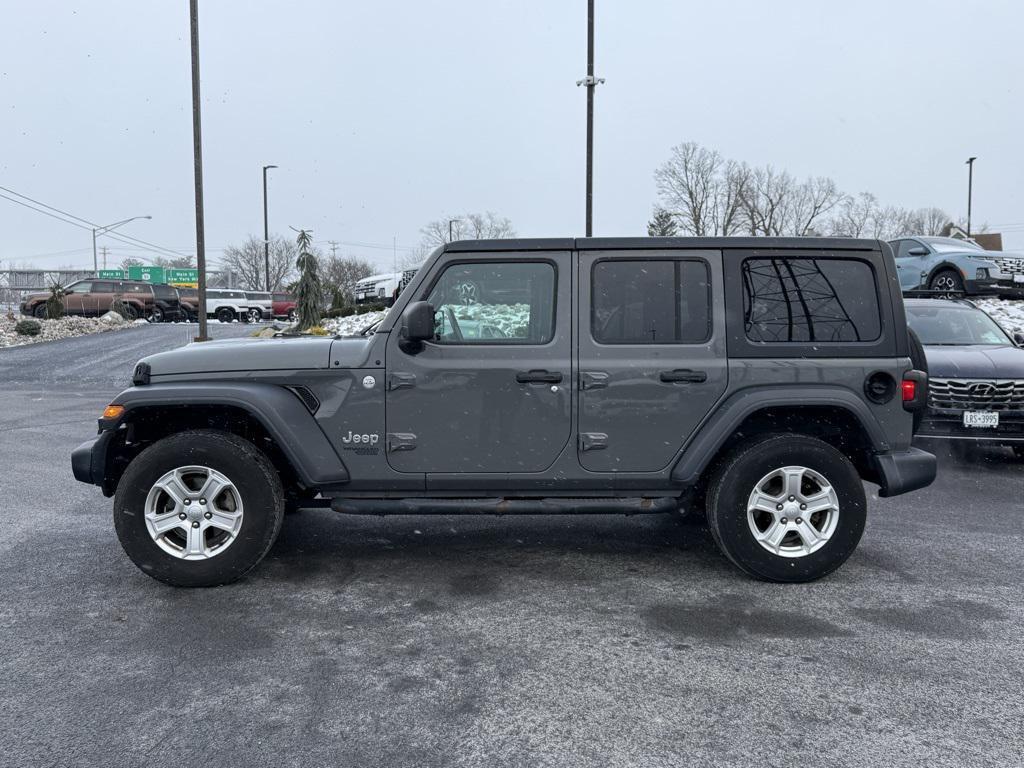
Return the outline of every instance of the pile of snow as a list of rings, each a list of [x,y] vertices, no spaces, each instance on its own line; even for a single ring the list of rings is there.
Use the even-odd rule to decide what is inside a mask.
[[[374,323],[382,320],[387,311],[377,311],[346,317],[325,319],[320,325],[331,335],[342,336],[353,336]]]
[[[106,313],[117,316],[117,320],[108,319],[106,314],[101,318],[67,317],[56,320],[38,320],[41,326],[41,332],[35,336],[19,335],[13,330],[17,322],[27,318],[13,315],[13,319],[7,314],[0,315],[0,348],[88,335],[94,333],[116,330],[131,327],[130,323],[114,313]]]
[[[983,299],[975,299],[974,303],[990,315],[1009,333],[1024,333],[1024,299],[1004,300],[996,298],[985,298]]]
[[[123,325],[128,321],[121,315],[113,311],[109,311],[98,318],[99,322],[109,325],[118,326]]]

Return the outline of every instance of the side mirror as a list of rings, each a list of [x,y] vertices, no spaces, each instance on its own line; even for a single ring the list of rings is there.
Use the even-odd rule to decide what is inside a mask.
[[[925,256],[929,254],[928,249],[921,246],[911,248],[906,252],[910,256]]]
[[[403,336],[407,341],[416,342],[425,341],[434,338],[434,319],[435,313],[433,308],[427,301],[417,301],[409,304],[404,311],[402,316],[403,328]]]
[[[1013,332],[1013,340],[1018,347],[1024,347],[1024,333],[1018,332]]]

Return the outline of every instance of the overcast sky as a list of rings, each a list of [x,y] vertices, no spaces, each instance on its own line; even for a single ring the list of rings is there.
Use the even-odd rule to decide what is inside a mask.
[[[510,218],[523,237],[583,234],[585,94],[574,82],[585,74],[585,0],[401,2],[200,0],[207,248],[214,261],[223,247],[262,231],[261,165],[271,164],[270,229],[311,228],[317,241],[338,240],[342,250],[390,265],[392,238],[403,248],[417,244],[425,221],[460,212],[492,210]],[[943,207],[955,216],[966,215],[967,157],[976,154],[974,220],[1005,232],[1007,246],[1024,250],[1024,98],[1021,90],[1024,2],[923,2],[711,2],[597,0],[597,74],[607,79],[596,95],[595,235],[642,235],[656,196],[652,173],[675,143],[692,140],[750,164],[771,164],[799,176],[828,174],[847,192],[873,191],[884,204]],[[0,68],[0,184],[100,224],[149,213],[153,221],[133,222],[122,231],[175,250],[194,252],[188,1],[4,0]],[[54,266],[91,264],[91,235],[0,199],[0,261]],[[127,255],[152,256],[109,241],[113,263]]]

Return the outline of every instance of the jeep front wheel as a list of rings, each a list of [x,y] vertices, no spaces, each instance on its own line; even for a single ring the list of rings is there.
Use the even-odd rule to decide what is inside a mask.
[[[176,434],[155,443],[134,458],[119,482],[114,501],[114,522],[117,535],[127,555],[143,572],[156,579],[175,586],[201,587],[223,585],[239,579],[261,561],[278,535],[284,511],[284,493],[279,476],[268,458],[249,441],[230,433],[211,430],[195,430]]]
[[[807,582],[834,571],[853,553],[863,533],[866,517],[866,502],[863,487],[855,467],[846,456],[824,441],[804,435],[769,435],[735,449],[724,458],[710,481],[707,497],[707,517],[712,536],[725,555],[745,573],[760,579],[781,582]]]

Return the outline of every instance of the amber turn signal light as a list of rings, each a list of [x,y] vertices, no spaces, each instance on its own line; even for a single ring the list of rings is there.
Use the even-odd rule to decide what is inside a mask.
[[[109,405],[103,410],[102,418],[109,420],[116,419],[123,415],[125,408],[121,405]]]

